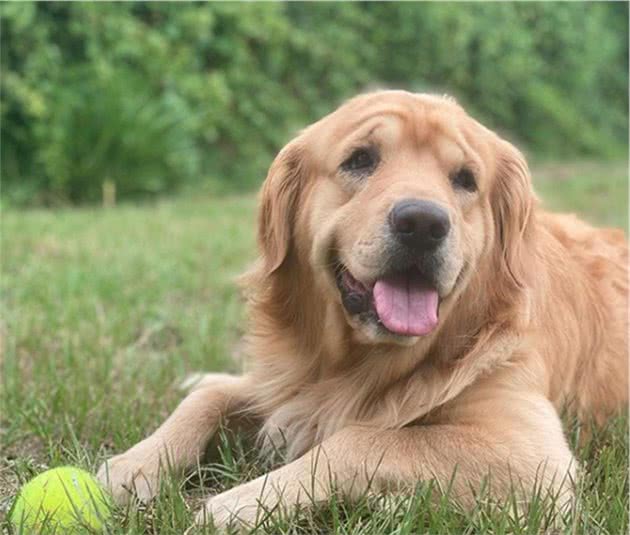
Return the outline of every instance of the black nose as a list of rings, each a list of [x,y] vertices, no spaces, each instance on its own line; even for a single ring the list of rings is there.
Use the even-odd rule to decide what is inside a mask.
[[[448,213],[436,203],[430,201],[413,199],[403,199],[395,204],[390,213],[390,224],[399,241],[418,252],[427,252],[436,248],[445,238],[449,234],[450,224]]]

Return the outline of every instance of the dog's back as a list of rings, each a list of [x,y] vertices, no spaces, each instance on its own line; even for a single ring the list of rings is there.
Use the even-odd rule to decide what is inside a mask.
[[[539,249],[548,276],[538,281],[538,322],[541,331],[537,341],[546,363],[551,364],[550,397],[557,406],[569,403],[583,420],[594,418],[596,422],[603,423],[607,417],[627,406],[628,396],[628,244],[623,232],[615,229],[596,229],[573,215],[541,213],[539,217],[540,238]]]

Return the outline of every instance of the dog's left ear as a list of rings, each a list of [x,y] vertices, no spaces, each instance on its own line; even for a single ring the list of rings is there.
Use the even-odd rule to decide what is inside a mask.
[[[275,272],[281,267],[294,245],[294,232],[300,193],[303,187],[305,171],[304,149],[297,138],[283,148],[272,163],[261,191],[258,224],[258,240],[263,256],[265,274],[269,275]]]
[[[521,289],[527,285],[526,277],[527,269],[527,246],[530,240],[533,227],[533,210],[536,202],[536,198],[532,188],[530,172],[524,156],[513,145],[503,140],[499,140],[497,150],[497,160],[495,174],[495,180],[491,194],[491,202],[499,248],[498,268],[500,273],[506,277],[513,287]]]

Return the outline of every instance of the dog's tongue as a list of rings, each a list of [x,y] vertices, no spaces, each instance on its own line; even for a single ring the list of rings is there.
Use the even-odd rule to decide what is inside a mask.
[[[373,289],[374,300],[377,313],[384,326],[390,331],[400,335],[413,336],[425,335],[434,330],[438,323],[438,295],[436,290],[424,284],[410,273],[404,273],[378,280]]]

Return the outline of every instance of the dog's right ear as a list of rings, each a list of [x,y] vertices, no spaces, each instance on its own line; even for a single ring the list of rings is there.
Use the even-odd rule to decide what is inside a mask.
[[[531,262],[527,255],[527,250],[533,229],[533,217],[536,198],[533,191],[529,169],[525,159],[518,149],[506,141],[500,139],[498,143],[496,176],[492,196],[492,205],[499,244],[499,260],[496,271],[516,289],[521,289],[527,286],[526,278],[531,271]]]
[[[305,180],[305,172],[304,149],[298,138],[290,143],[282,149],[273,162],[261,190],[260,204],[258,222],[258,241],[262,252],[264,264],[264,270],[267,275],[274,273],[282,266],[294,245],[294,231],[300,194]]]

